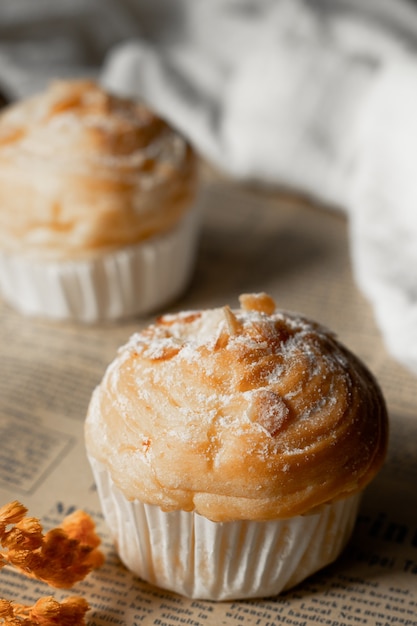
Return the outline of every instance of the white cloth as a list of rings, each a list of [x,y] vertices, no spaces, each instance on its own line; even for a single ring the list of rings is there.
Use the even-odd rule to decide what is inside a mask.
[[[349,213],[353,271],[358,283],[374,306],[376,318],[391,354],[417,374],[417,188],[414,170],[417,154],[417,57],[413,46],[417,44],[417,8],[402,2],[368,4],[369,16],[355,10],[355,2],[311,2],[300,0],[197,2],[189,4],[185,31],[179,40],[158,48],[143,41],[128,42],[109,55],[102,76],[104,84],[121,94],[142,97],[184,133],[204,156],[235,177],[292,187]]]

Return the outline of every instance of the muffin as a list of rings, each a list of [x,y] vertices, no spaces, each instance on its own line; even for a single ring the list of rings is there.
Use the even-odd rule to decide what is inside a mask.
[[[198,230],[195,203],[197,176],[197,160],[191,148],[179,134],[143,104],[111,95],[94,82],[83,80],[54,81],[45,92],[7,107],[0,116],[0,294],[12,305],[25,314],[88,322],[112,320],[153,311],[175,298],[185,287],[191,274]]]
[[[122,561],[143,580],[189,597],[216,600],[271,596],[291,587],[337,558],[351,536],[362,492],[379,470],[386,454],[388,421],[384,400],[378,384],[365,366],[324,327],[297,314],[276,310],[274,302],[267,294],[247,294],[240,297],[241,309],[220,308],[164,315],[148,327],[132,336],[110,365],[91,399],[85,425],[86,446],[105,516]]]

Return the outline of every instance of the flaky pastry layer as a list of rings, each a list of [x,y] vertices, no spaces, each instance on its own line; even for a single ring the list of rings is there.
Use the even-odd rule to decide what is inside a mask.
[[[263,293],[241,296],[241,309],[232,311],[230,307],[162,316],[155,324],[132,336],[109,367],[91,399],[85,430],[88,453],[108,468],[114,481],[127,498],[158,505],[164,510],[194,511],[214,521],[279,519],[307,513],[325,503],[349,496],[363,489],[380,469],[386,453],[388,421],[384,400],[378,385],[368,369],[327,330],[302,316],[276,310],[273,301]]]
[[[40,257],[77,258],[136,243],[170,229],[188,209],[194,196],[196,180],[196,158],[184,139],[144,105],[109,94],[93,82],[82,80],[54,82],[47,91],[10,106],[0,115],[0,245],[4,250],[22,252]]]

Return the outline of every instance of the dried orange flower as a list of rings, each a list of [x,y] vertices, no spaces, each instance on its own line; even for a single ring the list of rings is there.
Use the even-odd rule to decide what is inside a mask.
[[[33,607],[23,605],[5,600],[0,600],[0,624],[10,626],[85,626],[86,623],[84,617],[89,608],[88,604],[83,598],[75,597],[70,597],[64,600],[60,603],[52,597],[48,596],[38,600]]]
[[[65,519],[61,526],[49,531],[45,535],[38,519],[31,517],[26,517],[27,510],[20,502],[14,501],[0,508],[0,544],[3,549],[0,552],[0,568],[10,564],[28,576],[38,579],[58,588],[68,588],[84,578],[93,569],[102,565],[104,558],[98,547],[100,540],[96,534],[94,523],[90,516],[82,511],[77,511]]]
[[[60,526],[44,534],[40,521],[36,518],[26,516],[27,508],[15,500],[0,508],[0,568],[10,564],[28,576],[38,579],[58,588],[68,588],[83,578],[93,569],[103,564],[104,556],[98,548],[100,540],[95,531],[95,525],[90,516],[81,510],[66,517]],[[80,597],[70,597],[60,602],[49,596],[41,598],[31,607],[0,598],[0,623],[9,626],[85,626],[85,615],[89,608],[87,601]]]

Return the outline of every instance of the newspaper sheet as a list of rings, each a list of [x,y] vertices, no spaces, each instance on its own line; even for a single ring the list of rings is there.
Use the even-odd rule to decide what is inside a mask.
[[[104,522],[84,448],[83,424],[90,395],[119,347],[136,330],[149,323],[153,316],[110,325],[79,326],[23,317],[2,303],[0,310],[0,505],[16,498],[29,508],[29,513],[40,518],[45,529],[58,525],[65,515],[78,507],[88,511],[96,521],[106,558],[105,564],[69,592],[57,591],[6,568],[0,571],[0,596],[30,604],[52,592],[58,599],[74,593],[83,595],[90,604],[87,623],[91,626],[117,624],[168,626],[217,624],[257,626],[318,624],[332,626],[362,624],[381,626],[417,626],[417,380],[387,355],[369,305],[353,283],[349,255],[348,226],[342,213],[322,209],[283,193],[247,188],[204,172],[200,201],[202,213],[202,232],[193,282],[183,297],[166,310],[191,309],[237,303],[239,292],[269,291],[280,308],[301,311],[333,329],[345,343],[363,359],[378,377],[387,399],[391,420],[389,456],[383,469],[365,493],[353,538],[339,560],[292,590],[272,599],[215,603],[185,599],[142,582],[126,570],[117,557]]]

